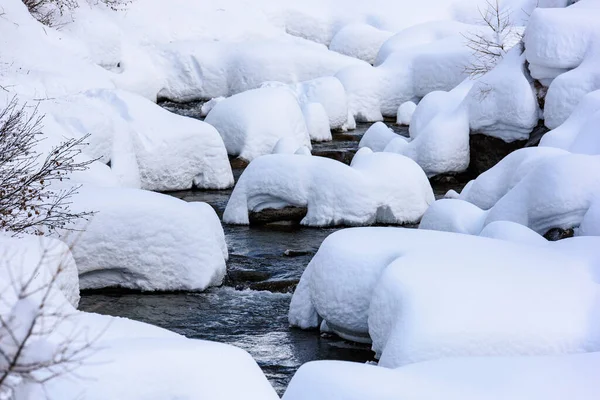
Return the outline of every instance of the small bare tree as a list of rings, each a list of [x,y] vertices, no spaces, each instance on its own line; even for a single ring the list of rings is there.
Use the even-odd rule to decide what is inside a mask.
[[[57,229],[71,229],[71,223],[79,219],[88,219],[94,212],[73,212],[70,208],[70,200],[79,187],[71,186],[66,189],[52,189],[51,183],[68,179],[70,173],[87,169],[94,160],[79,161],[77,157],[80,153],[87,137],[67,140],[51,150],[44,159],[36,150],[36,146],[43,140],[42,129],[42,117],[38,116],[36,108],[30,113],[14,99],[0,113],[0,230],[10,232],[15,235],[25,233],[41,235],[50,233]]]
[[[77,0],[22,0],[28,9],[31,15],[44,25],[51,26],[55,26],[58,17],[66,14],[74,10],[80,6]],[[114,11],[122,10],[133,0],[88,0],[90,4],[104,4]]]
[[[12,399],[17,389],[23,384],[34,385],[42,389],[47,398],[46,384],[57,377],[72,374],[92,355],[98,350],[95,345],[105,330],[91,334],[87,327],[71,323],[71,319],[76,315],[70,306],[58,302],[55,296],[59,279],[65,270],[66,254],[52,255],[47,246],[42,248],[41,256],[34,268],[23,268],[17,254],[3,255],[2,260],[3,275],[10,277],[8,282],[3,282],[0,291],[0,399]],[[53,340],[48,340],[51,334],[55,335]]]
[[[489,30],[463,34],[467,42],[467,46],[473,51],[473,58],[471,62],[465,69],[468,74],[473,77],[480,76],[488,72],[495,67],[513,45],[520,41],[521,35],[515,29],[511,19],[511,10],[502,10],[499,4],[499,0],[487,0],[487,7],[484,12],[480,9],[478,10],[484,25]]]

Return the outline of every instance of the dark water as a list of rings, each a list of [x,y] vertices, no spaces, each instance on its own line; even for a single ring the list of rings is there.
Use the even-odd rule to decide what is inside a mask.
[[[372,360],[373,355],[368,346],[354,344],[332,336],[289,328],[287,318],[288,308],[292,293],[306,266],[324,239],[337,229],[318,229],[282,224],[254,227],[224,226],[229,251],[228,274],[224,286],[201,293],[175,293],[147,294],[117,291],[88,292],[83,294],[80,305],[82,310],[130,318],[160,326],[192,338],[211,340],[230,344],[243,348],[253,356],[277,391],[282,394],[294,373],[304,362],[327,359],[365,362]],[[334,134],[334,141],[314,145],[313,153],[346,161],[350,160],[357,148],[359,140],[370,125],[361,123],[355,131]],[[201,201],[210,203],[221,217],[232,190],[216,191],[195,191],[169,193],[186,201]],[[192,117],[198,117],[198,105],[185,106],[169,105],[168,109]],[[440,197],[450,188],[457,188],[455,181],[436,183],[436,196]],[[406,129],[388,124],[399,133],[407,135]],[[235,178],[243,171],[234,169]]]

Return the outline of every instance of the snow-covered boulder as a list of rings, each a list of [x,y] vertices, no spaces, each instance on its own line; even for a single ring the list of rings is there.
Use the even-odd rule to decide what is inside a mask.
[[[347,97],[349,111],[354,117],[357,122],[375,122],[384,120],[381,111],[381,71],[368,65],[357,65],[344,68],[335,75],[341,82],[345,89]]]
[[[587,236],[593,235],[594,236],[600,236],[600,196],[593,200],[591,205],[583,217],[579,228],[577,232],[578,235]]]
[[[415,400],[419,399],[442,400],[467,400],[536,399],[559,400],[572,397],[583,400],[593,400],[600,396],[600,391],[595,372],[600,366],[600,352],[573,355],[526,357],[480,357],[450,358],[414,364],[394,369],[356,363],[333,361],[321,361],[308,363],[302,366],[294,376],[282,400],[362,400],[367,398],[373,400]]]
[[[597,23],[598,5],[595,0],[582,0],[566,8],[537,9],[533,12],[524,37],[525,49],[531,75],[549,87],[545,98],[544,117],[545,125],[551,129],[556,128],[566,121],[577,105],[587,93],[600,89],[600,71],[597,66],[600,61],[600,27]]]
[[[75,234],[65,233],[65,240],[72,242],[73,254],[79,269],[81,288],[120,287],[143,290],[203,290],[210,286],[219,285],[224,277],[228,253],[219,219],[213,209],[205,203],[190,203],[165,195],[133,189],[113,188],[98,188],[84,185],[73,199],[73,210],[98,211],[87,221],[80,221],[78,226],[83,232]]]
[[[233,185],[233,177],[223,141],[213,127],[203,122],[170,113],[143,97],[125,91],[91,90],[84,93],[45,102],[41,105],[41,109],[52,120],[47,122],[47,134],[77,138],[90,133],[90,146],[83,149],[93,157],[97,157],[104,162],[111,162],[111,168],[123,185],[160,191],[189,189],[193,186],[205,189],[223,189]]]
[[[412,160],[393,154],[376,154],[367,149],[363,149],[356,154],[350,166],[328,158],[284,155],[277,154],[260,157],[252,162],[241,176],[231,196],[223,216],[224,223],[249,224],[249,213],[272,209],[280,209],[291,206],[307,208],[307,213],[300,223],[311,226],[348,225],[368,225],[374,223],[400,224],[417,222],[434,198],[431,187],[424,173]]]
[[[451,233],[395,228],[356,228],[336,232],[327,238],[305,271],[290,305],[289,323],[305,328],[317,327],[321,318],[325,320],[329,329],[345,338],[362,341],[371,339],[382,366],[395,367],[409,363],[452,356],[521,355],[544,355],[596,351],[600,348],[600,338],[592,323],[597,317],[598,290],[586,262],[548,247],[524,245],[505,241]]]
[[[374,64],[376,58],[380,48],[392,35],[392,33],[378,29],[370,25],[357,23],[358,24],[348,24],[338,31],[332,39],[329,45],[329,49],[336,52],[366,61],[370,64]]]
[[[252,90],[235,95],[216,104],[207,116],[205,121],[215,127],[222,137],[229,154],[250,161],[259,156],[271,153],[274,147],[280,139],[285,137],[295,140],[298,146],[305,146],[311,148],[310,139],[303,113],[294,94],[288,88],[278,87],[269,87]]]
[[[320,103],[323,107],[329,119],[329,125],[331,129],[341,129],[348,119],[348,107],[345,89],[340,80],[334,77],[323,77],[302,82],[291,87],[296,93],[298,100],[301,105],[307,105],[311,103]]]
[[[424,214],[419,226],[419,229],[433,230],[477,235],[482,231],[485,220],[486,212],[475,205],[465,201],[457,199],[440,199],[433,203]]]
[[[544,146],[560,148],[575,153],[600,155],[600,135],[596,129],[600,123],[600,89],[585,95],[566,121],[556,128],[544,135],[540,142],[540,146]]]
[[[362,137],[359,143],[359,148],[367,147],[368,148],[375,152],[379,152],[383,151],[388,144],[393,140],[401,136],[394,132],[386,125],[382,122],[378,122],[369,127]]]

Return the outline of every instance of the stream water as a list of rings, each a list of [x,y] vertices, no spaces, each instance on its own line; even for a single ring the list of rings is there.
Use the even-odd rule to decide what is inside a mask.
[[[288,326],[287,315],[291,295],[306,266],[324,239],[337,229],[317,229],[285,224],[273,224],[257,227],[223,226],[230,253],[227,278],[223,286],[200,293],[179,292],[154,294],[111,290],[83,292],[80,306],[81,310],[130,318],[163,327],[192,338],[211,340],[230,344],[243,348],[253,356],[279,394],[282,394],[294,373],[305,362],[324,359],[366,362],[374,358],[369,346],[354,344],[329,335],[295,329]],[[360,125],[358,129],[347,134],[334,134],[334,141],[314,145],[313,153],[342,160],[349,160],[358,147],[358,142],[369,125]],[[191,191],[169,193],[186,201],[201,201],[209,203],[221,217],[232,190],[216,191]],[[174,107],[169,110],[193,117],[197,115],[197,107]],[[442,182],[436,185],[436,195],[441,197],[450,187]],[[398,132],[406,135],[406,131],[393,126]],[[236,179],[242,171],[234,170]]]

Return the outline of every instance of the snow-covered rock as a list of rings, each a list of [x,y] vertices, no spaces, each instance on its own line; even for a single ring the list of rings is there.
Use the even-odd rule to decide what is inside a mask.
[[[547,246],[533,246],[486,238],[442,232],[393,228],[356,228],[336,232],[327,238],[305,271],[291,303],[289,317],[291,324],[305,328],[318,326],[319,318],[323,318],[331,330],[343,337],[353,340],[368,341],[370,336],[382,366],[395,367],[409,363],[452,356],[531,355],[545,355],[597,351],[600,345],[600,338],[592,323],[596,316],[598,290],[587,262]]]
[[[560,400],[572,397],[583,400],[592,400],[600,396],[600,390],[595,373],[600,365],[600,353],[594,353],[560,356],[516,357],[488,357],[454,358],[418,363],[394,369],[356,363],[333,361],[321,361],[308,363],[302,366],[294,376],[282,400],[360,400],[368,398],[374,400],[415,400],[419,399],[442,400],[467,400],[534,399]]]
[[[329,125],[331,129],[341,129],[348,119],[348,103],[344,87],[340,81],[334,77],[324,77],[302,82],[291,87],[296,93],[298,100],[301,105],[307,105],[311,103],[320,103],[323,107],[329,119]]]
[[[65,233],[65,239],[72,243],[72,250],[79,269],[81,288],[120,287],[143,290],[203,290],[210,286],[219,285],[224,277],[228,254],[220,221],[212,208],[204,203],[188,203],[169,196],[134,189],[112,188],[100,188],[84,185],[73,199],[73,210],[98,211],[87,221],[80,221],[78,226],[83,231],[75,234]]]
[[[475,205],[471,203],[457,199],[440,199],[432,204],[424,214],[419,226],[419,229],[433,230],[477,235],[482,231],[485,220],[486,212]]]
[[[332,139],[328,115],[321,103],[308,103],[301,108],[304,116],[308,132],[311,140],[316,141],[331,141]],[[288,138],[284,138],[279,140],[281,141]]]
[[[329,49],[336,52],[366,61],[370,64],[374,64],[377,55],[382,45],[392,36],[392,32],[383,31],[367,24],[348,24],[338,31],[332,39],[329,45]]]
[[[281,87],[269,87],[252,90],[235,95],[216,104],[207,116],[205,121],[215,127],[222,137],[229,154],[250,161],[259,156],[271,153],[274,147],[280,139],[285,137],[295,140],[298,147],[303,146],[311,148],[310,138],[302,111],[293,93],[288,89]]]
[[[596,22],[599,4],[594,0],[582,0],[566,8],[536,9],[532,14],[524,38],[527,59],[532,76],[549,87],[545,98],[544,119],[546,126],[552,129],[564,123],[580,101],[587,93],[600,89],[600,72],[597,66],[600,61],[600,28]]]
[[[223,216],[224,223],[249,224],[249,212],[257,212],[267,209],[280,209],[287,206],[308,208],[308,212],[302,221],[303,225],[318,226],[341,225],[368,225],[376,222],[398,224],[417,222],[434,198],[431,187],[424,173],[412,160],[393,154],[375,154],[367,149],[363,149],[354,156],[351,166],[327,158],[277,154],[264,156],[254,160],[242,174],[232,194]],[[401,178],[396,175],[401,170]]]
[[[378,122],[370,126],[367,130],[361,139],[359,143],[359,148],[367,147],[368,148],[375,152],[382,152],[389,143],[400,136],[394,132],[386,125],[382,122]]]
[[[144,98],[124,91],[92,90],[80,94],[44,102],[40,108],[56,123],[46,125],[51,131],[46,134],[78,138],[90,133],[90,146],[84,149],[93,157],[97,157],[104,162],[111,162],[111,168],[124,186],[139,187],[150,190],[185,190],[193,186],[205,189],[223,189],[233,185],[233,177],[223,141],[213,127],[203,122],[170,113]]]

